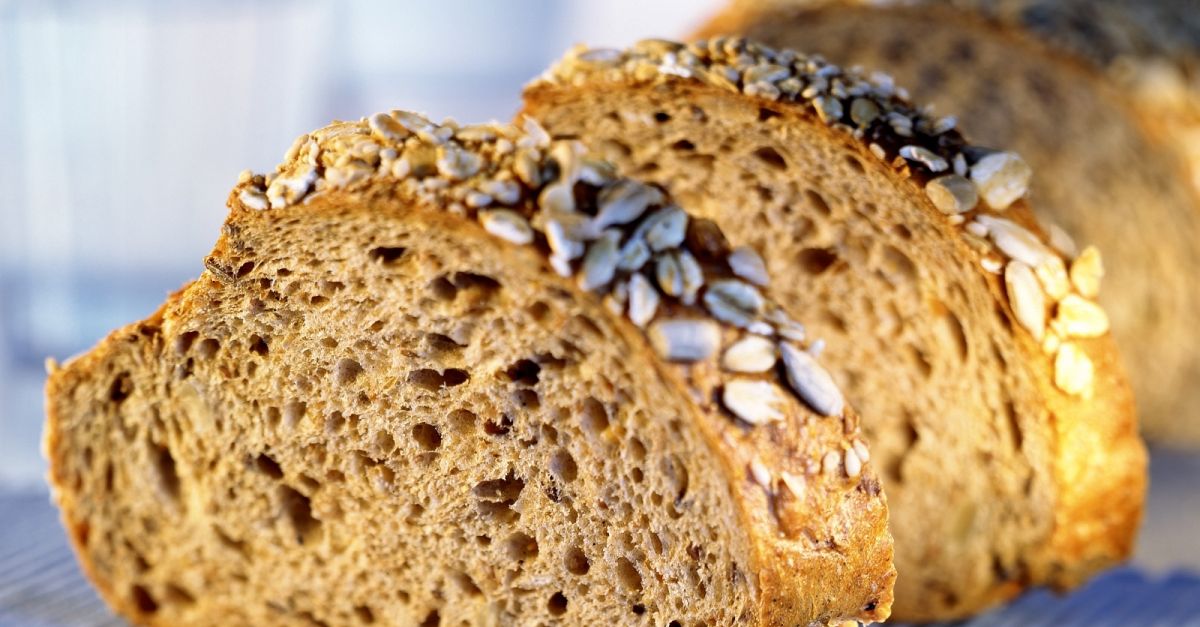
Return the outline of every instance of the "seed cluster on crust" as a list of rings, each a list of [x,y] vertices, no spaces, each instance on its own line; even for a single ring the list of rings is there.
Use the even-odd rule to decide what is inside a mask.
[[[1014,318],[1053,358],[1065,347],[1073,358],[1054,360],[1057,387],[1068,394],[1087,397],[1093,392],[1094,368],[1088,356],[1073,340],[1098,336],[1107,331],[1107,318],[1093,301],[1103,272],[1098,252],[1092,247],[1075,257],[1075,246],[1065,232],[1050,226],[1050,242],[1016,222],[1000,216],[1015,202],[1026,195],[1032,171],[1018,154],[969,145],[955,127],[954,118],[935,118],[928,108],[916,108],[907,102],[907,94],[886,75],[838,67],[818,56],[774,49],[743,37],[719,37],[687,44],[657,39],[642,41],[625,50],[579,46],[530,85],[580,85],[602,81],[658,84],[673,81],[694,81],[755,98],[799,107],[829,126],[862,142],[875,157],[921,186],[933,206],[963,232],[964,238],[978,253],[984,270],[1002,276]],[[1080,300],[1085,302],[1087,323],[1077,324]],[[1089,289],[1080,291],[1074,277],[1078,274]]]
[[[449,119],[440,125],[409,111],[391,111],[352,122],[340,122],[298,138],[276,171],[264,176],[244,171],[233,194],[244,210],[279,210],[334,190],[352,190],[383,181],[397,193],[478,222],[489,234],[518,246],[535,246],[558,274],[574,280],[581,289],[600,295],[608,309],[642,329],[654,350],[666,360],[687,363],[712,361],[722,374],[721,404],[750,427],[782,420],[786,393],[822,416],[843,417],[845,403],[841,391],[814,356],[822,344],[806,342],[804,328],[762,291],[770,283],[764,261],[751,246],[731,246],[715,222],[691,217],[660,188],[616,175],[611,164],[592,158],[579,141],[555,140],[532,118],[526,117],[521,126],[496,124],[461,126]],[[864,455],[850,451],[844,477],[857,478]],[[729,328],[738,330],[736,340],[723,340]]]

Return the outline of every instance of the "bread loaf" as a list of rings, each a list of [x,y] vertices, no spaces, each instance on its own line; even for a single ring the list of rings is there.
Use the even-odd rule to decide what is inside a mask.
[[[51,371],[46,446],[56,502],[84,568],[108,603],[135,623],[159,625],[511,625],[515,624],[790,625],[887,618],[894,575],[885,501],[855,414],[814,358],[802,327],[773,301],[776,289],[755,254],[675,204],[661,189],[618,176],[576,141],[553,141],[532,118],[522,126],[439,124],[398,110],[322,129],[299,138],[275,174],[243,176],[230,197],[231,212],[203,273],[148,319],[115,332],[92,351]]]
[[[920,100],[957,115],[979,143],[1015,147],[1036,171],[1032,186],[1039,212],[1071,233],[1096,244],[1111,262],[1102,301],[1112,317],[1117,339],[1127,360],[1146,436],[1165,445],[1200,447],[1200,355],[1193,349],[1200,324],[1200,245],[1200,92],[1200,6],[1193,0],[993,0],[885,2],[786,0],[781,2],[736,2],[704,28],[705,34],[745,34],[777,46],[800,46],[838,63],[866,65],[891,73]]]
[[[775,50],[740,38],[717,38],[688,45],[651,39],[626,50],[578,48],[526,89],[525,111],[539,118],[555,138],[577,138],[601,151],[623,173],[659,182],[681,203],[762,255],[782,306],[807,320],[809,330],[827,341],[825,362],[849,399],[862,409],[864,427],[888,494],[898,571],[895,617],[907,620],[947,619],[972,614],[1035,584],[1067,588],[1130,553],[1145,488],[1145,452],[1136,432],[1132,401],[1102,310],[1093,303],[1101,271],[1095,248],[1076,253],[1040,229],[1023,197],[1030,172],[1019,156],[969,145],[949,118],[935,118],[906,102],[887,78],[844,69],[790,50]]]

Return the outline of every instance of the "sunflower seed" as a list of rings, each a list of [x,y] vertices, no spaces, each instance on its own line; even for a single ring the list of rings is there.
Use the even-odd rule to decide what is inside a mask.
[[[1070,290],[1070,282],[1066,268],[1062,260],[1056,255],[1048,255],[1034,270],[1037,277],[1043,289],[1053,302],[1057,302],[1066,296]]]
[[[932,135],[940,135],[948,132],[956,127],[957,123],[956,117],[952,116],[947,116],[939,119],[932,124]]]
[[[483,164],[482,157],[470,151],[450,145],[445,145],[438,148],[437,168],[440,175],[452,181],[462,180],[471,177],[479,171]]]
[[[677,256],[682,278],[682,292],[679,299],[686,305],[693,305],[700,289],[704,286],[705,280],[702,269],[694,256],[686,249],[679,249]]]
[[[816,412],[824,416],[841,416],[844,406],[844,398],[828,372],[809,354],[786,342],[781,342],[778,346],[784,365],[787,381],[797,395]]]
[[[746,84],[742,91],[745,95],[758,97],[770,100],[778,100],[782,92],[776,85],[766,82],[758,82],[754,83]]]
[[[732,251],[727,258],[727,263],[734,274],[760,286],[766,286],[769,282],[769,276],[762,257],[751,246],[739,246]]]
[[[554,255],[568,261],[579,257],[584,254],[586,247],[584,243],[570,238],[562,222],[554,219],[550,219],[545,222],[544,229],[548,245]]]
[[[840,453],[836,451],[831,451],[826,453],[822,460],[822,470],[825,474],[830,475],[836,474],[841,470],[842,462],[842,457]]]
[[[521,197],[521,187],[512,181],[490,180],[481,184],[479,189],[483,193],[487,194],[500,204],[505,205],[514,205],[520,201]]]
[[[1002,210],[1026,194],[1032,170],[1024,160],[1013,152],[994,152],[983,157],[972,165],[970,171],[970,178],[979,188],[980,197],[993,209]]]
[[[687,214],[677,206],[670,206],[659,209],[648,217],[635,229],[634,237],[642,236],[653,251],[657,252],[677,246],[684,241],[688,219]]]
[[[538,148],[545,148],[549,146],[551,141],[550,135],[540,123],[533,117],[526,115],[523,120],[522,127],[526,135],[519,141],[527,141],[531,147]]]
[[[598,212],[593,221],[597,228],[606,228],[610,226],[626,224],[639,218],[651,204],[660,204],[663,200],[663,195],[657,188],[629,179],[622,179],[600,190],[597,198]]]
[[[726,383],[722,392],[722,401],[726,408],[743,421],[756,426],[784,419],[784,415],[777,407],[783,400],[776,385],[768,381],[745,379],[733,379]]]
[[[664,254],[657,257],[655,268],[656,279],[660,288],[665,294],[677,297],[683,293],[683,280],[682,271],[675,256],[668,254]]]
[[[863,462],[859,458],[855,450],[852,448],[845,451],[844,456],[844,463],[845,471],[848,477],[853,478],[857,477],[861,474]]]
[[[266,193],[272,208],[282,208],[298,202],[306,195],[313,184],[318,178],[316,168],[312,166],[303,166],[287,177],[283,176],[276,177],[269,185]]]
[[[1066,342],[1060,346],[1055,361],[1055,386],[1070,395],[1085,396],[1089,394],[1094,378],[1094,367],[1092,362],[1081,348],[1073,342]]]
[[[719,325],[708,319],[687,319],[678,318],[653,321],[647,332],[648,339],[659,355],[669,360],[690,362],[708,359],[719,347],[721,333]]]
[[[978,197],[975,185],[965,178],[956,174],[949,174],[934,179],[928,182],[925,187],[925,192],[938,210],[947,215],[956,215],[972,210],[978,202]]]
[[[368,125],[371,130],[382,139],[392,142],[397,142],[404,139],[412,133],[391,115],[386,113],[378,113],[368,118]]]
[[[1061,337],[1051,329],[1047,331],[1042,343],[1042,348],[1043,352],[1049,355],[1055,355],[1061,346],[1062,341]]]
[[[806,482],[803,476],[799,476],[783,470],[780,474],[782,482],[787,488],[797,499],[801,499],[805,496],[806,490]]]
[[[619,254],[618,269],[627,272],[633,272],[641,269],[650,258],[651,254],[648,247],[643,240],[637,239],[630,239],[621,248]]]
[[[988,229],[986,225],[976,220],[973,220],[965,225],[964,229],[969,233],[977,237],[986,237],[988,233]]]
[[[496,209],[480,212],[477,217],[486,231],[505,240],[518,245],[526,245],[533,241],[534,233],[527,220],[520,214],[514,211],[506,209]]]
[[[813,100],[818,116],[821,120],[827,124],[839,121],[843,115],[843,106],[840,100],[836,98],[824,96],[817,96]]]
[[[1026,264],[1019,261],[1011,261],[1006,266],[1004,276],[1008,297],[1017,321],[1031,333],[1036,340],[1041,341],[1045,330],[1045,297],[1031,268]]]
[[[512,168],[515,175],[527,186],[531,188],[537,188],[541,183],[540,166],[537,158],[534,153],[528,150],[521,150],[515,154]],[[572,198],[571,208],[573,211],[573,200]]]
[[[243,205],[250,209],[257,210],[266,210],[270,205],[269,201],[266,195],[259,190],[247,187],[242,190],[239,194],[239,199]]]
[[[612,165],[607,162],[591,159],[585,159],[579,169],[579,180],[596,187],[603,187],[613,182],[616,178],[616,174]]]
[[[992,274],[1001,274],[1004,269],[1004,262],[998,258],[990,255],[981,258],[980,263],[982,268],[986,271]]]
[[[1011,221],[987,215],[979,215],[975,219],[987,227],[988,234],[997,248],[1009,258],[1025,263],[1032,268],[1042,263],[1045,259],[1053,254],[1033,233]]]
[[[932,151],[923,147],[912,145],[904,145],[899,150],[899,154],[907,160],[920,163],[932,172],[936,173],[944,171],[948,169],[949,165],[946,160]]]
[[[572,185],[565,181],[558,181],[544,187],[538,196],[538,205],[549,213],[573,213],[575,209],[575,203]]]
[[[711,283],[704,292],[703,301],[707,310],[719,320],[743,328],[749,327],[763,307],[763,298],[753,286],[738,280],[726,279]]]
[[[628,317],[637,327],[645,327],[653,318],[659,305],[660,299],[659,293],[641,272],[632,275],[629,284],[629,296]]]
[[[962,152],[955,154],[952,164],[954,173],[965,178],[969,171],[969,167],[964,155]]]
[[[559,171],[559,181],[570,187],[578,180],[580,163],[580,156],[587,151],[579,141],[560,141],[554,143],[549,151],[550,155],[558,165]]]
[[[860,127],[866,127],[878,117],[880,112],[878,105],[869,99],[865,98],[857,98],[852,101],[850,109],[850,116],[852,121]]]
[[[556,254],[552,254],[549,258],[551,266],[557,274],[563,277],[569,277],[573,275],[574,271],[571,262],[571,260]]]
[[[772,478],[770,470],[766,466],[759,457],[755,456],[749,463],[749,470],[754,481],[769,492],[771,491]]]
[[[1103,263],[1099,250],[1093,246],[1088,246],[1079,255],[1072,264],[1070,270],[1071,283],[1079,293],[1088,298],[1096,298],[1099,292],[1102,279],[1104,275]]]
[[[475,190],[469,190],[465,196],[464,201],[467,206],[473,208],[481,208],[489,206],[493,200],[491,196]]]
[[[601,287],[611,282],[615,275],[618,259],[617,246],[621,235],[619,231],[611,230],[603,233],[601,237],[591,243],[584,257],[579,278],[579,285],[581,289],[588,291]]]
[[[1109,321],[1105,312],[1099,305],[1075,294],[1069,294],[1059,302],[1057,313],[1052,325],[1056,332],[1065,337],[1097,337],[1109,332]]]
[[[747,85],[760,82],[773,83],[788,77],[792,74],[790,69],[779,65],[769,64],[760,64],[745,69],[742,75],[743,83]]]
[[[866,463],[870,461],[870,457],[869,450],[866,444],[861,440],[856,439],[852,443],[852,447],[861,462]]]
[[[1050,245],[1056,250],[1069,259],[1074,259],[1079,253],[1077,246],[1075,242],[1068,232],[1056,224],[1047,222],[1046,226],[1048,233]]]
[[[622,59],[623,53],[621,50],[612,48],[594,48],[582,51],[575,56],[577,60],[589,63],[603,65],[610,65],[614,64]]]
[[[780,337],[797,342],[803,342],[806,338],[806,331],[804,326],[790,317],[781,307],[776,306],[769,308],[765,315],[766,319],[773,325],[774,330]]]
[[[724,352],[721,359],[721,367],[726,370],[735,372],[752,373],[765,372],[775,366],[778,358],[775,345],[769,340],[763,337],[755,335],[749,335],[729,346]]]

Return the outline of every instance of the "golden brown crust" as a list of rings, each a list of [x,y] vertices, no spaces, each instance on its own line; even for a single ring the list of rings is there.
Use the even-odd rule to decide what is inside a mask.
[[[1053,474],[1053,526],[1036,551],[1024,557],[1028,571],[1024,579],[999,582],[989,590],[972,591],[972,603],[960,606],[952,616],[920,610],[920,600],[900,601],[908,613],[896,615],[900,618],[927,620],[965,616],[1012,597],[1028,585],[1049,584],[1064,587],[1075,585],[1100,568],[1128,556],[1139,519],[1145,485],[1145,450],[1137,434],[1132,398],[1114,343],[1108,335],[1078,341],[1096,369],[1094,394],[1086,398],[1066,394],[1056,387],[1054,359],[1023,329],[1015,328],[1016,343],[1024,358],[1020,366],[1037,391],[1048,433],[1051,459],[1044,464]],[[597,71],[583,70],[573,75],[569,68],[528,87],[525,96],[525,112],[545,116],[551,132],[559,130],[549,119],[552,113],[579,99],[575,92],[612,93],[656,89],[681,102],[698,103],[719,99],[726,92],[690,78],[630,76],[611,70]],[[877,160],[863,143],[831,129],[802,104],[788,106],[776,100],[725,94],[727,98],[747,100],[783,116],[783,128],[793,124],[803,132],[827,136],[825,140],[843,144],[865,161]],[[962,250],[970,251],[974,269],[986,281],[998,306],[1015,318],[1002,277],[981,267],[985,256],[960,233]],[[925,208],[931,221],[946,220],[924,195],[920,181],[911,176],[907,168],[888,168],[894,183]],[[1019,200],[1001,215],[1046,239],[1025,202]],[[716,18],[717,24],[735,19],[727,15]],[[721,110],[720,106],[709,103],[703,108]],[[920,522],[912,519],[906,524],[919,527]],[[703,32],[716,32],[718,25]]]

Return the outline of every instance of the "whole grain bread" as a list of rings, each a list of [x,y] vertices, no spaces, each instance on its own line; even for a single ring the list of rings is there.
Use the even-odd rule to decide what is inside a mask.
[[[48,384],[46,446],[55,498],[82,565],[107,602],[135,623],[155,625],[509,625],[513,624],[790,625],[887,618],[895,575],[885,502],[857,418],[813,356],[802,326],[772,301],[776,290],[755,254],[674,204],[661,190],[615,174],[577,142],[553,140],[532,118],[517,126],[440,124],[397,110],[299,137],[276,172],[266,176],[245,173],[230,196],[231,211],[203,274],[149,318],[113,333],[92,351],[52,370]]]
[[[825,355],[833,377],[858,407],[888,494],[898,571],[895,616],[909,621],[968,616],[1034,585],[1071,586],[1130,553],[1145,488],[1145,452],[1137,434],[1132,399],[1101,309],[1093,303],[1101,272],[1095,248],[1076,254],[1040,228],[1022,197],[1030,172],[1018,155],[970,146],[948,118],[935,118],[907,103],[887,77],[846,70],[796,52],[769,48],[741,38],[717,38],[688,44],[651,39],[624,50],[578,48],[526,89],[525,112],[538,117],[555,138],[577,138],[595,147],[623,173],[657,181],[682,203],[760,253],[776,283],[780,303],[826,340]]]
[[[1071,233],[1096,244],[1113,263],[1102,302],[1112,317],[1116,336],[1128,363],[1146,437],[1168,446],[1200,447],[1200,355],[1193,349],[1200,326],[1200,294],[1192,287],[1200,281],[1200,120],[1200,7],[1192,0],[978,0],[865,3],[852,0],[737,1],[701,30],[707,35],[741,33],[778,46],[800,46],[838,63],[861,64],[891,73],[920,100],[957,115],[980,143],[1013,147],[1029,160],[1035,171],[1033,190],[1039,212]]]

